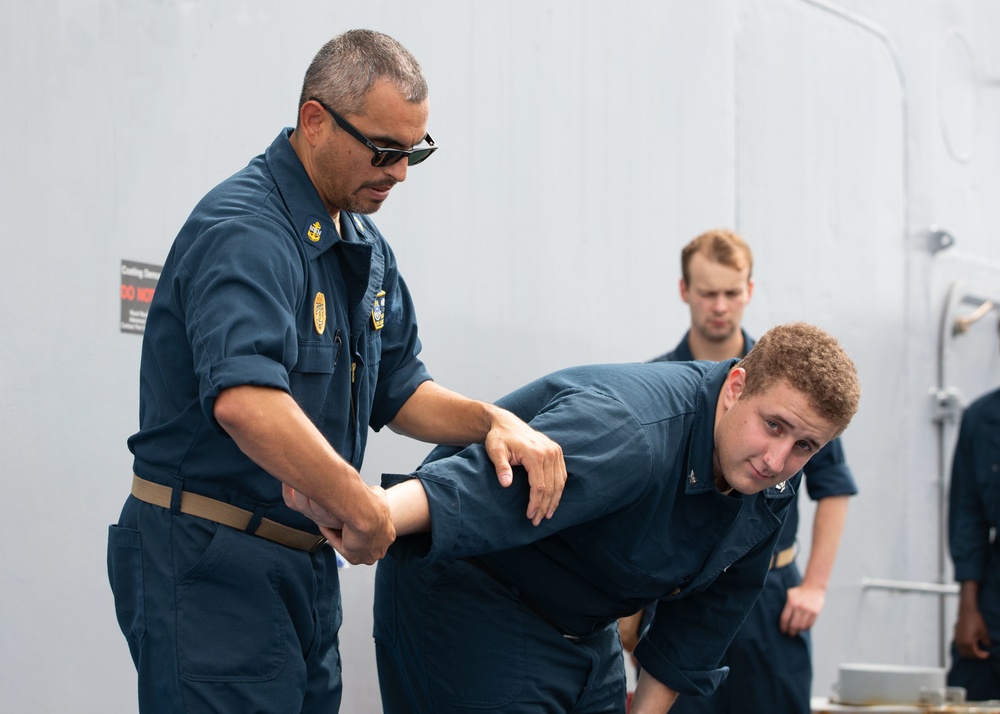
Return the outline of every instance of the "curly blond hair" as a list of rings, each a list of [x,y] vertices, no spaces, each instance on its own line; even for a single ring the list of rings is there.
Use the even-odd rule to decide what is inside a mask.
[[[781,380],[805,395],[818,414],[836,426],[838,435],[844,431],[858,410],[861,392],[860,383],[855,365],[835,338],[818,327],[802,322],[796,322],[775,327],[765,333],[746,356],[736,365],[747,372],[742,396],[748,397],[762,393]]]

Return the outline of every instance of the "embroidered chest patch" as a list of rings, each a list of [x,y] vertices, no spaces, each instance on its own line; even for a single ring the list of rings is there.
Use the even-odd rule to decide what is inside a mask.
[[[372,316],[372,324],[375,330],[379,330],[384,327],[385,315],[385,291],[380,291],[375,297],[372,309],[371,318]]]

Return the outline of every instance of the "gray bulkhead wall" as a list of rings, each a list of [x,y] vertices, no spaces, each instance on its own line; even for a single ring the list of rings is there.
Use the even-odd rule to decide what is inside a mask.
[[[865,391],[861,412],[843,440],[862,492],[853,502],[825,610],[815,629],[815,695],[828,695],[839,663],[939,664],[951,626],[950,598],[906,586],[950,579],[941,533],[941,502],[960,406],[1000,382],[995,309],[958,334],[949,326],[990,299],[1000,302],[1000,201],[1000,6],[987,0],[851,0],[719,0],[712,2],[522,0],[335,3],[226,2],[17,0],[0,5],[0,230],[5,254],[0,262],[0,452],[7,485],[0,524],[5,585],[0,590],[0,707],[5,711],[134,712],[134,672],[115,619],[105,568],[106,527],[115,520],[130,479],[125,438],[136,429],[139,337],[119,331],[121,260],[161,264],[175,232],[201,195],[265,148],[281,127],[292,123],[303,70],[320,44],[343,29],[369,26],[395,35],[421,59],[432,88],[431,132],[444,148],[399,186],[376,219],[394,246],[419,309],[425,360],[440,383],[489,400],[547,371],[578,363],[644,360],[675,345],[688,322],[677,292],[679,247],[708,226],[735,226],[755,248],[757,286],[746,324],[755,334],[791,318],[814,321],[841,337],[859,366]],[[348,714],[379,710],[370,627],[373,568],[353,567],[343,572],[345,705]],[[414,467],[427,448],[383,432],[372,438],[364,476]],[[802,498],[801,540],[807,550],[813,505]]]

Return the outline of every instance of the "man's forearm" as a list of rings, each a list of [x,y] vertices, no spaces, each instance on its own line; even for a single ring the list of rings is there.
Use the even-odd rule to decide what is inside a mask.
[[[812,542],[808,561],[803,578],[803,586],[820,588],[823,592],[827,589],[846,521],[849,495],[826,497],[818,501],[814,518]]]
[[[483,442],[491,427],[491,412],[496,408],[491,405],[462,396],[431,381],[424,381],[403,405],[389,425],[394,432],[425,442],[458,446]]]
[[[397,536],[405,535],[429,530],[431,526],[429,504],[424,487],[419,479],[413,478],[397,484],[386,490],[386,498]]]
[[[664,714],[669,711],[678,696],[677,692],[673,690],[653,677],[645,670],[641,670],[629,714]]]
[[[281,390],[262,387],[244,386],[224,390],[216,401],[214,413],[220,425],[248,457],[273,476],[305,495],[343,522],[363,531],[374,529],[387,515],[356,470],[339,455],[313,424],[290,395]]]
[[[785,603],[779,621],[779,630],[788,636],[796,636],[801,632],[812,627],[824,606],[826,593],[846,518],[848,496],[834,496],[821,499],[818,504],[814,520],[813,537],[808,564],[801,584],[787,590]]]
[[[971,580],[960,581],[959,602],[959,611],[979,612],[978,597],[980,585],[979,581]]]

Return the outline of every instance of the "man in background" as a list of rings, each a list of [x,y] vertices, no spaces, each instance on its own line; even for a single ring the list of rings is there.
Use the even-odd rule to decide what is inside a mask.
[[[1000,389],[977,398],[964,412],[954,453],[949,494],[949,545],[956,579],[960,584],[959,610],[954,630],[951,667],[948,674],[948,686],[964,686],[971,701],[1000,700],[1000,546],[995,536],[1000,520]]]
[[[816,504],[811,548],[804,575],[800,573],[796,560],[798,510],[793,503],[777,544],[762,593],[721,662],[730,668],[729,675],[712,696],[679,698],[671,712],[685,714],[771,714],[809,714],[812,677],[810,630],[824,606],[825,596],[846,518],[849,497],[858,492],[838,438],[833,440],[811,459],[804,469],[806,488]],[[733,231],[718,229],[701,234],[682,249],[680,293],[691,314],[691,328],[674,350],[658,357],[652,361],[719,360],[744,357],[755,344],[741,325],[743,313],[753,294],[752,253],[748,245]],[[653,612],[645,611],[619,621],[624,648],[632,649]]]

